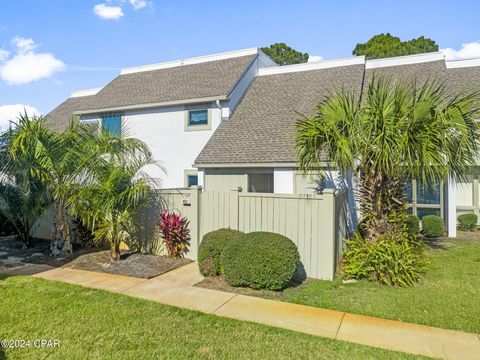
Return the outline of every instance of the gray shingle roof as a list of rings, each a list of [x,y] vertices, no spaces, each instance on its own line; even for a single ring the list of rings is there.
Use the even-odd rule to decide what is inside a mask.
[[[447,82],[448,90],[457,93],[467,91],[480,91],[480,66],[474,67],[452,68],[447,69]]]
[[[99,110],[117,107],[137,105],[220,96],[227,96],[257,55],[254,54],[226,59],[160,69],[121,75],[114,79],[95,95],[85,97],[68,99],[47,115],[48,121],[62,127],[70,120],[72,111],[89,110]],[[89,98],[82,100],[78,99]]]
[[[73,115],[73,112],[84,109],[88,109],[92,104],[94,100],[95,96],[87,96],[70,98],[65,101],[50,112],[46,117],[46,121],[48,125],[57,130],[61,130],[65,129]]]
[[[314,107],[329,90],[337,89],[343,86],[360,91],[364,73],[363,90],[369,84],[375,74],[389,75],[394,78],[408,81],[415,80],[420,84],[428,79],[445,81],[447,91],[480,90],[480,67],[471,67],[446,69],[445,60],[420,63],[367,69],[362,65],[357,65],[339,68],[265,76],[257,78],[230,120],[223,122],[216,131],[195,161],[196,165],[227,164],[241,164],[296,162],[297,159],[293,142],[295,122],[298,118],[295,111],[309,116]]]
[[[391,66],[374,69],[366,69],[365,74],[365,88],[370,82],[375,74],[379,74],[392,77],[392,78],[401,80],[410,81],[416,80],[420,84],[424,83],[427,79],[431,80],[444,81],[446,74],[446,70],[445,61],[442,60],[438,61],[434,61],[405,65]]]
[[[274,163],[291,162],[296,162],[297,158],[294,146],[294,126],[299,117],[297,112],[307,116],[312,115],[315,107],[332,89],[343,88],[360,92],[364,70],[364,65],[351,65],[340,67],[281,74],[262,76],[256,78],[242,101],[233,114],[230,120],[222,122],[210,139],[195,161],[196,164]]]

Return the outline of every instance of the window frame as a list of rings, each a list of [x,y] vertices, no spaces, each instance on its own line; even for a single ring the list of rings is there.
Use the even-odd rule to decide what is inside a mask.
[[[192,176],[196,176],[197,178],[197,187],[199,182],[198,174],[198,170],[192,169],[186,169],[188,170],[184,170],[184,185],[186,188],[190,188],[191,186],[189,186],[189,177]],[[191,185],[193,186],[195,185]]]
[[[440,180],[439,185],[439,194],[440,199],[438,204],[433,204],[421,203],[417,201],[417,191],[419,183],[417,180],[413,179],[409,180],[411,185],[412,197],[411,201],[407,201],[407,209],[411,210],[413,215],[417,215],[417,210],[431,210],[440,211],[440,216],[443,220],[445,217],[445,182]]]
[[[203,104],[202,105],[190,106],[185,108],[185,117],[184,130],[188,132],[193,131],[204,131],[212,129],[212,116],[211,107],[207,105]],[[190,124],[190,113],[196,111],[207,111],[207,124],[194,125]]]

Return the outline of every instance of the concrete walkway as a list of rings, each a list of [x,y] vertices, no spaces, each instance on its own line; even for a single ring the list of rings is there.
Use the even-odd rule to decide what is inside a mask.
[[[195,262],[149,280],[130,277],[63,268],[57,268],[41,272],[33,276],[44,279],[58,281],[104,290],[225,317],[264,324],[333,339],[342,340],[392,350],[446,359],[480,359],[480,335],[382,319],[313,307],[205,289],[193,286],[203,279],[199,272]]]

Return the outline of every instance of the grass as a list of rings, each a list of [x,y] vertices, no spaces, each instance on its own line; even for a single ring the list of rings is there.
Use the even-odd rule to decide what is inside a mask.
[[[15,349],[0,349],[0,359],[106,359],[184,359],[188,358],[209,359],[225,359],[238,358],[261,359],[413,359],[421,357],[322,338],[280,329],[208,315],[103,291],[27,277],[17,277],[0,278],[0,290],[2,305],[0,316],[0,339],[58,339],[62,342],[60,348],[40,349],[31,348]]]
[[[286,289],[282,292],[255,292],[251,290],[247,294],[296,303],[397,320],[476,333],[480,333],[480,240],[470,233],[469,239],[447,239],[443,240],[440,247],[429,248],[428,252],[431,262],[428,270],[421,282],[411,288],[402,288],[380,285],[366,281],[362,281],[352,284],[343,284],[340,279],[332,282],[328,281],[308,280],[299,286]]]

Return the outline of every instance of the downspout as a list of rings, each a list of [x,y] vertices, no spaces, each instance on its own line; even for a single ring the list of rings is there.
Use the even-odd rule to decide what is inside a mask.
[[[217,99],[215,102],[215,103],[217,107],[220,111],[220,118],[222,122],[223,120],[223,110],[222,106],[220,102],[221,101]]]

